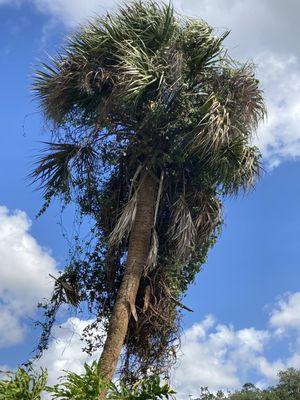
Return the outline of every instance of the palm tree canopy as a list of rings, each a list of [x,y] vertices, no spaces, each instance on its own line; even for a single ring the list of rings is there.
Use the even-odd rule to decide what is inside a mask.
[[[229,32],[216,36],[214,30],[203,21],[181,17],[175,13],[171,4],[167,5],[153,1],[135,1],[115,14],[93,20],[68,39],[65,48],[36,74],[34,88],[46,118],[53,123],[53,137],[56,142],[49,144],[32,175],[35,180],[41,180],[47,202],[53,195],[63,195],[77,203],[81,214],[90,216],[96,221],[89,246],[73,256],[63,277],[97,315],[97,322],[104,323],[112,308],[123,273],[129,233],[135,216],[136,196],[142,171],[148,170],[160,182],[149,261],[139,291],[137,302],[139,325],[132,321],[126,343],[125,369],[146,371],[151,364],[161,372],[171,357],[177,330],[180,300],[205,260],[207,252],[214,241],[222,223],[221,206],[223,197],[253,187],[260,170],[258,148],[251,146],[251,137],[265,114],[263,98],[252,64],[240,64],[229,57],[222,44]],[[55,293],[47,309],[49,321],[42,336],[41,348],[45,347],[58,305],[69,300],[62,288]],[[97,345],[87,331],[88,350],[92,351]]]

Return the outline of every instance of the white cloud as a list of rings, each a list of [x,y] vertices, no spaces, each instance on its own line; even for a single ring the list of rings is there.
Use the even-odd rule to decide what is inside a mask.
[[[7,346],[22,340],[25,330],[23,322],[25,318],[34,315],[37,303],[43,298],[49,295],[51,288],[51,279],[48,273],[55,274],[55,261],[46,250],[41,247],[33,237],[29,233],[31,223],[25,213],[20,211],[15,211],[11,215],[6,207],[0,206],[0,258],[1,262],[0,275],[0,346]]]
[[[25,329],[20,323],[19,318],[15,315],[10,310],[3,306],[0,306],[0,348],[9,346],[13,345],[22,341]]]
[[[260,331],[252,328],[236,330],[231,326],[222,325],[217,323],[214,318],[208,316],[201,322],[194,325],[183,334],[181,351],[182,355],[179,360],[179,364],[174,373],[174,383],[177,390],[179,400],[187,396],[187,394],[197,395],[201,386],[208,386],[210,390],[227,389],[235,389],[241,385],[251,369],[257,368],[257,359],[262,356],[265,344],[269,339],[269,333],[265,331]]]
[[[268,111],[268,119],[266,124],[260,127],[256,141],[269,165],[276,166],[281,162],[289,159],[293,160],[300,156],[300,74],[299,76],[300,66],[299,59],[294,56],[284,58],[271,53],[262,54],[256,59],[258,67],[258,74],[265,89],[265,94]]]
[[[48,14],[57,19],[65,23],[68,27],[72,27],[78,24],[95,15],[101,15],[106,13],[109,8],[113,7],[116,1],[110,0],[103,1],[97,0],[32,0],[35,4],[38,9],[42,12]]]
[[[236,330],[233,326],[220,324],[214,317],[208,316],[201,322],[195,324],[184,332],[178,365],[174,372],[173,380],[178,393],[178,400],[183,400],[189,394],[197,397],[201,386],[208,387],[214,391],[219,389],[232,390],[239,388],[244,383],[255,379],[253,383],[260,387],[266,387],[276,382],[278,371],[291,367],[300,369],[300,342],[298,336],[300,329],[300,291],[288,295],[277,302],[271,311],[268,323],[268,328],[264,330],[258,330],[253,327]],[[276,357],[276,350],[272,352],[280,342],[289,351],[285,357]]]
[[[0,379],[1,379],[6,376],[6,373],[10,371],[9,367],[6,365],[1,365],[0,363]]]
[[[270,323],[271,327],[278,329],[279,332],[282,333],[292,329],[292,330],[296,330],[300,332],[300,292],[295,292],[297,293],[290,294],[284,298],[279,301],[275,309],[271,312]]]
[[[285,54],[300,52],[299,46],[297,44],[297,39],[300,34],[300,29],[297,17],[300,7],[300,3],[294,0],[286,0],[284,3],[280,0],[254,0],[250,1],[234,0],[174,0],[175,6],[182,12],[205,20],[214,27],[230,29],[231,33],[227,41],[228,45],[234,53],[245,59],[252,58],[259,52],[267,50],[274,52],[287,53]]]

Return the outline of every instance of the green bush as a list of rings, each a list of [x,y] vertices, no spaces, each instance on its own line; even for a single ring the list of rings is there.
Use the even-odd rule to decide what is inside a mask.
[[[47,371],[43,368],[39,374],[31,369],[18,368],[16,372],[8,372],[0,382],[0,400],[42,400],[42,394],[48,392],[53,400],[98,400],[100,391],[104,388],[105,384],[99,379],[97,371],[97,364],[95,361],[91,366],[84,364],[84,371],[82,374],[66,371],[66,374],[59,379],[60,382],[52,387],[46,385],[47,381]],[[161,383],[158,375],[151,378],[139,381],[130,387],[121,382],[119,384],[109,383],[106,388],[108,390],[107,399],[112,400],[145,400],[168,399],[176,393],[165,383]]]
[[[0,400],[41,400],[44,393],[48,392],[52,400],[98,400],[100,391],[104,388],[104,383],[98,378],[97,363],[95,362],[90,365],[84,364],[84,371],[82,374],[66,371],[65,375],[59,379],[59,383],[51,387],[47,386],[47,370],[41,369],[39,373],[31,369],[18,368],[16,372],[11,372],[5,373],[0,383]],[[300,400],[300,371],[291,368],[279,373],[279,381],[277,385],[264,390],[258,388],[251,384],[245,384],[241,390],[231,393],[226,394],[221,391],[215,394],[210,392],[208,388],[201,388],[197,400]],[[107,392],[106,400],[153,400],[174,398],[175,393],[167,383],[161,383],[159,376],[154,376],[137,382],[133,385],[129,386],[122,382],[116,383],[110,383],[106,386]]]
[[[170,387],[167,383],[161,384],[159,376],[154,376],[146,380],[139,381],[132,386],[128,388],[125,384],[122,383],[118,386],[111,384],[108,399],[113,400],[153,400],[166,398],[167,399],[172,398],[175,393]]]
[[[15,373],[9,372],[5,374],[4,379],[0,380],[0,400],[41,400],[41,394],[45,391],[46,387],[47,377],[47,372],[43,368],[39,374],[31,370],[27,370],[23,368],[19,368]]]
[[[47,388],[48,392],[52,394],[52,399],[61,400],[98,400],[100,391],[105,387],[105,384],[99,379],[97,369],[97,363],[95,362],[90,366],[85,364],[84,369],[85,369],[84,373],[80,375],[73,372],[66,372],[66,375],[59,379],[62,382],[51,388]],[[154,377],[139,381],[130,387],[121,382],[119,384],[109,383],[106,388],[108,390],[107,399],[112,400],[134,400],[138,399],[143,400],[153,400],[166,398],[167,399],[175,393],[166,383],[161,384],[159,376],[152,376]]]
[[[98,400],[100,390],[103,388],[103,383],[101,383],[97,374],[97,365],[95,361],[90,367],[87,363],[84,366],[84,373],[80,375],[73,372],[66,371],[66,375],[60,378],[61,383],[47,388],[47,391],[52,394],[52,399],[71,400]]]

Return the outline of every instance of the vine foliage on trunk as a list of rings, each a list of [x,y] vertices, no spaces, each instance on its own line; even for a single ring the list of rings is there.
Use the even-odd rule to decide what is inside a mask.
[[[209,249],[215,242],[222,224],[222,202],[225,197],[253,188],[260,171],[260,155],[258,149],[251,145],[251,136],[266,113],[263,98],[252,64],[242,65],[229,57],[222,44],[229,32],[217,37],[213,29],[203,21],[185,18],[175,13],[172,6],[152,1],[134,1],[114,14],[95,19],[76,32],[58,55],[36,73],[34,88],[52,132],[51,140],[38,158],[32,177],[44,189],[45,210],[54,196],[60,197],[65,203],[75,203],[79,214],[93,223],[89,239],[77,240],[65,270],[56,280],[52,298],[44,304],[45,316],[38,354],[46,348],[57,311],[65,302],[76,309],[85,303],[96,320],[84,330],[85,350],[93,353],[102,343],[124,275],[130,235],[137,215],[137,195],[146,173],[157,183],[157,191],[149,252],[139,284],[136,298],[125,339],[120,372],[130,380],[153,371],[166,374],[176,355],[180,330],[180,319],[185,293],[204,263]]]

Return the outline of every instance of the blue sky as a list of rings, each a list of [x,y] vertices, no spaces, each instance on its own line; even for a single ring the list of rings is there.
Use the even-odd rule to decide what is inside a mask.
[[[296,17],[300,10],[297,0],[287,0],[284,5],[278,0],[191,0],[179,1],[174,4],[180,12],[205,19],[214,26],[233,30],[226,43],[233,55],[243,60],[254,60],[264,89],[269,112],[268,122],[260,128],[255,141],[260,147],[264,157],[265,172],[255,191],[246,196],[228,200],[225,205],[225,225],[219,241],[211,252],[207,263],[184,301],[195,312],[184,316],[182,347],[178,365],[173,374],[174,383],[183,399],[188,392],[196,396],[199,386],[234,388],[249,380],[260,385],[267,385],[275,382],[278,370],[290,366],[300,368],[300,343],[298,339],[300,328],[300,271],[298,267],[300,256],[300,181],[300,89],[299,64],[300,50],[296,39],[300,34],[300,29]],[[34,218],[42,203],[40,193],[33,190],[26,177],[30,170],[34,155],[40,147],[39,141],[47,140],[47,129],[30,92],[31,77],[35,66],[58,48],[66,35],[88,16],[113,8],[116,3],[108,0],[57,0],[11,1],[0,0],[0,33],[1,75],[0,111],[1,119],[0,173],[1,190],[0,195],[0,367],[13,368],[27,358],[36,341],[37,333],[32,326],[36,302],[51,290],[48,274],[61,268],[67,253],[67,243],[63,237],[60,222],[59,206],[55,203],[39,220]],[[86,358],[80,351],[79,335],[87,321],[66,315],[62,329],[56,328],[55,338],[40,364],[48,367],[51,381],[55,380],[61,369],[71,368],[79,371]],[[64,226],[72,226],[72,210],[66,210],[64,217]]]

